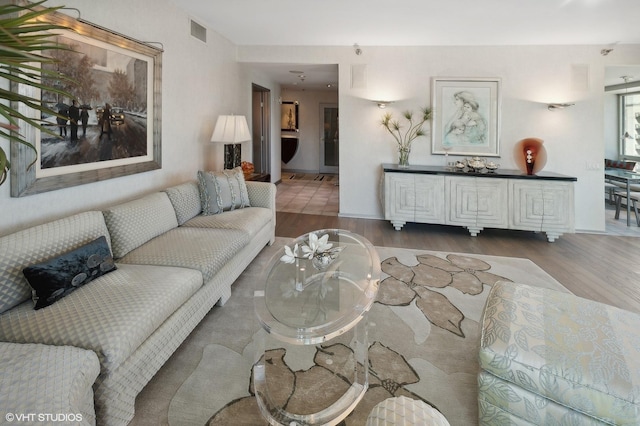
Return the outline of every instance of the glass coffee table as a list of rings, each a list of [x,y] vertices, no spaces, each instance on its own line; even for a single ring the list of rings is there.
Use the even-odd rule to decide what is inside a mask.
[[[262,414],[271,425],[286,425],[337,424],[351,412],[362,398],[368,387],[368,348],[366,315],[376,298],[380,276],[380,260],[375,248],[363,237],[345,230],[332,229],[315,231],[299,237],[274,256],[267,269],[264,289],[254,292],[254,304],[257,317],[264,330],[265,341],[259,346],[260,356],[253,369],[253,382],[256,398]],[[312,353],[313,365],[295,370],[295,357],[306,351]]]

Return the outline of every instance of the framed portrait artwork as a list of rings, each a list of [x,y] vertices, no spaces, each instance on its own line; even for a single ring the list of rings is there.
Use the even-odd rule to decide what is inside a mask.
[[[452,78],[434,77],[432,83],[432,105],[433,111],[432,132],[432,154],[444,154],[474,156],[499,156],[499,141],[501,98],[501,80],[497,78]]]
[[[281,105],[281,131],[299,131],[298,120],[298,111],[299,101],[283,101]]]
[[[139,173],[161,168],[161,81],[162,49],[153,46],[60,13],[47,14],[43,19],[74,30],[56,30],[56,42],[67,49],[42,52],[58,61],[44,66],[54,66],[63,74],[73,76],[73,82],[46,81],[46,73],[42,78],[48,87],[55,87],[73,96],[68,98],[57,93],[36,90],[13,83],[10,89],[17,92],[32,91],[31,95],[39,98],[61,116],[36,116],[41,113],[18,104],[23,114],[40,119],[56,136],[22,125],[21,133],[37,150],[37,158],[31,148],[16,143],[12,143],[11,196],[18,197]]]

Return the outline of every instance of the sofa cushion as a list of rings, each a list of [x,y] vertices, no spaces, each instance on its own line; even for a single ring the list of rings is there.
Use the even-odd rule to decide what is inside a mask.
[[[153,238],[166,232],[178,226],[175,210],[165,192],[159,192],[103,210],[105,219],[111,238],[113,254],[116,259],[123,257],[132,250],[142,245]]]
[[[109,234],[102,213],[98,211],[89,211],[26,229],[0,238],[0,314],[5,311],[31,298],[32,290],[23,274],[23,269],[30,265],[42,262],[52,257],[81,246],[101,236],[105,236],[109,243]]]
[[[55,346],[36,344],[19,344],[0,342],[0,398],[4,414],[33,414],[37,416],[48,414],[70,416],[67,421],[59,420],[59,424],[67,424],[90,425],[95,424],[94,401],[92,386],[100,371],[99,360],[94,352],[70,346]],[[36,418],[29,424],[44,424],[43,419]],[[27,423],[20,420],[19,424]]]
[[[124,361],[170,316],[202,286],[202,276],[198,271],[181,268],[118,264],[118,270],[98,278],[44,309],[34,310],[30,301],[0,315],[0,340],[18,343],[40,343],[54,345],[67,345],[92,350],[98,355],[103,369],[112,371]]]
[[[479,413],[478,417],[480,426],[510,425],[559,425],[602,426],[606,424],[598,419],[588,416],[564,405],[559,404],[549,399],[543,398],[511,382],[505,381],[489,373],[481,371],[478,376],[478,386],[479,390],[478,403]]]
[[[204,215],[218,214],[224,211],[247,207],[250,206],[249,198],[243,173],[241,167],[237,167],[231,170],[215,171],[198,171],[198,179],[200,192],[202,211]]]
[[[247,181],[246,184],[249,197],[252,207],[260,207],[269,208],[274,214],[274,218],[275,220],[276,203],[275,199],[276,199],[277,188],[275,184],[267,182]]]
[[[260,207],[251,207],[247,208],[225,212],[221,214],[207,216],[203,215],[199,215],[184,223],[183,227],[208,228],[234,229],[249,232],[250,237],[254,236],[272,220],[273,211],[269,209]]]
[[[178,224],[181,225],[201,213],[202,209],[198,184],[194,181],[171,187],[165,190],[173,206],[177,216]]]
[[[167,232],[134,250],[118,261],[122,263],[182,267],[200,271],[206,283],[231,259],[251,241],[248,232],[236,230],[214,229],[207,229],[188,227],[180,227]]]
[[[479,359],[481,368],[492,375],[589,416],[614,424],[640,424],[640,346],[638,338],[640,327],[640,315],[565,293],[521,284],[499,282],[493,286],[487,300],[481,324],[482,328]],[[510,397],[510,392],[501,392],[506,399]]]
[[[102,236],[97,239],[76,249],[42,263],[26,267],[23,272],[33,291],[34,308],[39,309],[48,306],[76,289],[98,277],[116,269],[106,237]]]

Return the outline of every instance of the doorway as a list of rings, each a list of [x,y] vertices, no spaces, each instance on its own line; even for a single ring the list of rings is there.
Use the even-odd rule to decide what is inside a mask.
[[[339,174],[339,117],[337,104],[320,104],[320,127],[321,131],[320,138],[320,162],[319,169],[320,173],[330,173]]]
[[[270,175],[271,171],[271,164],[270,117],[270,99],[271,95],[270,90],[252,83],[252,156],[254,168],[254,172],[260,174]]]

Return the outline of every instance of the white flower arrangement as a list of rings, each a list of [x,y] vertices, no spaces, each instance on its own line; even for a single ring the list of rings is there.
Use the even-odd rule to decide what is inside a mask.
[[[325,234],[319,237],[314,233],[310,233],[307,243],[299,246],[297,243],[292,248],[288,246],[284,246],[285,254],[279,259],[283,262],[291,264],[298,259],[308,259],[314,261],[313,265],[319,269],[328,266],[333,260],[337,258],[338,254],[342,251],[343,247],[333,247],[333,243],[328,243],[329,234]],[[299,248],[302,253],[299,253]]]

